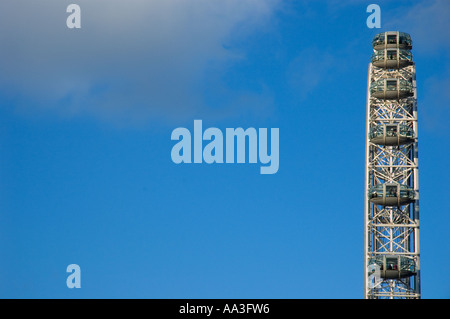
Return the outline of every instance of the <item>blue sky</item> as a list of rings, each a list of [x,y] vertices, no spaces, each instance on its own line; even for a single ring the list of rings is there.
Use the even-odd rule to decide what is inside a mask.
[[[447,0],[401,1],[380,1],[382,29],[369,29],[366,25],[368,1],[275,1],[268,0],[190,1],[5,1],[0,2],[0,231],[0,298],[363,298],[365,108],[367,77],[372,37],[381,31],[398,30],[411,33],[418,82],[422,298],[449,298],[450,205],[448,201],[450,117],[450,4]],[[280,128],[280,168],[275,175],[259,175],[260,164],[174,164],[171,160],[171,131],[181,126],[192,130],[195,119],[201,119],[204,127]],[[73,2],[81,5],[82,29],[74,30],[66,28],[66,7]],[[66,288],[66,266],[73,263],[81,266],[81,289]]]

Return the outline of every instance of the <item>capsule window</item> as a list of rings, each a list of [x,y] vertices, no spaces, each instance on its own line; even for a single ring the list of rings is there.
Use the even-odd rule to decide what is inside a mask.
[[[397,90],[397,81],[395,80],[387,80],[386,83],[386,90],[390,91],[394,91]]]
[[[397,50],[387,50],[387,60],[397,60]]]
[[[386,136],[389,137],[396,137],[397,135],[397,126],[395,125],[387,125],[386,128]]]
[[[397,258],[386,258],[386,266],[387,270],[397,270]]]
[[[411,45],[411,39],[409,35],[404,33],[400,33],[399,42],[399,44],[402,44]]]
[[[387,44],[397,44],[397,35],[387,35]]]
[[[386,184],[386,197],[397,197],[397,187],[396,185],[392,186],[387,186]]]

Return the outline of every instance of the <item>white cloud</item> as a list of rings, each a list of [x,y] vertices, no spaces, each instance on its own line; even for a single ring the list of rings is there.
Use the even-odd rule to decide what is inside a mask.
[[[206,71],[210,65],[222,65],[221,72],[226,72],[226,65],[242,56],[224,47],[230,37],[243,36],[264,25],[274,9],[277,0],[192,0],[188,1],[178,0],[153,1],[137,0],[79,0],[75,2],[81,6],[82,28],[78,30],[66,28],[66,9],[70,1],[50,0],[35,1],[27,0],[2,0],[0,4],[0,83],[3,93],[16,97],[19,102],[30,104],[29,107],[50,107],[63,114],[91,114],[104,118],[119,118],[131,120],[145,120],[157,117],[173,119],[191,115],[205,107],[199,88],[205,80]]]
[[[422,52],[436,52],[436,50],[445,49],[450,50],[450,22],[449,18],[450,14],[450,1],[446,0],[426,0],[418,2],[410,8],[401,7],[392,15],[387,20],[386,25],[388,29],[404,31],[411,34],[413,41],[413,49]]]
[[[393,14],[391,19],[388,19],[387,28],[393,30],[398,30],[410,33],[413,41],[413,53],[416,63],[418,87],[418,105],[419,111],[424,120],[424,128],[429,131],[435,134],[450,133],[449,126],[441,119],[449,117],[450,85],[450,78],[449,74],[450,66],[450,1],[446,0],[427,0],[415,3],[411,8],[400,8]]]

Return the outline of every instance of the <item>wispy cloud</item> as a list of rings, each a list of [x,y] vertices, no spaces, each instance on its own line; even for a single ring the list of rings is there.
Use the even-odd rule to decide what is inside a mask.
[[[78,30],[66,28],[66,8],[70,1],[51,1],[5,0],[0,3],[0,41],[2,45],[0,52],[0,85],[4,94],[15,97],[19,104],[25,104],[31,108],[50,108],[62,114],[88,114],[111,120],[147,121],[152,118],[165,119],[177,119],[189,116],[206,108],[199,86],[209,80],[218,80],[221,76],[216,76],[212,79],[206,78],[210,65],[223,65],[218,71],[227,73],[227,66],[242,58],[242,52],[237,53],[225,46],[231,37],[244,37],[263,25],[271,16],[277,1],[273,0],[234,0],[220,1],[200,0],[184,1],[180,0],[150,1],[139,0],[125,1],[117,0],[77,1],[82,11],[82,28]],[[229,93],[237,100],[249,95],[257,99],[259,93],[251,92]]]
[[[418,104],[424,119],[424,128],[429,131],[439,134],[443,133],[450,134],[449,127],[441,120],[450,116],[450,72],[450,18],[450,1],[444,0],[428,0],[415,3],[411,8],[399,8],[388,21],[387,27],[394,30],[400,30],[410,33],[413,39],[413,51],[417,65],[418,79]],[[427,69],[427,74],[420,71]],[[429,66],[426,68],[421,66]]]
[[[404,30],[412,35],[415,44],[414,49],[423,52],[435,52],[438,50],[450,50],[450,42],[447,40],[450,39],[450,1],[446,0],[427,0],[425,1],[419,1],[409,8],[401,7],[397,9],[397,11],[392,13],[386,12],[389,17],[386,21],[386,27],[395,30]]]

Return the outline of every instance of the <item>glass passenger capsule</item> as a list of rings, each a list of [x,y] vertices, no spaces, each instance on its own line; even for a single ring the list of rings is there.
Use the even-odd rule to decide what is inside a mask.
[[[415,200],[415,192],[412,188],[405,185],[400,184],[396,183],[384,183],[373,186],[369,189],[368,193],[369,201],[377,205],[390,206],[400,206],[408,204]]]
[[[374,66],[384,68],[391,69],[395,69],[402,68],[409,65],[413,64],[413,58],[412,54],[409,50],[394,48],[392,49],[387,49],[377,50],[372,54],[371,61]]]
[[[408,49],[408,50],[412,49],[412,41],[410,35],[406,33],[402,32],[392,31],[387,31],[389,32],[380,33],[375,36],[372,41],[372,45],[375,50],[378,50],[386,48],[397,48]]]
[[[386,146],[400,145],[408,143],[414,141],[414,133],[413,128],[404,124],[385,124],[383,125],[378,125],[371,128],[369,134],[369,138],[371,142],[380,145],[388,145]]]
[[[373,274],[377,271],[379,271],[380,277],[384,279],[397,279],[402,278],[409,277],[416,274],[416,265],[414,259],[405,256],[395,255],[378,255],[374,257],[369,259],[369,275]]]
[[[412,83],[401,78],[390,78],[386,79],[382,79],[375,81],[370,84],[370,92],[372,96],[381,99],[401,99],[406,98],[414,94]]]

